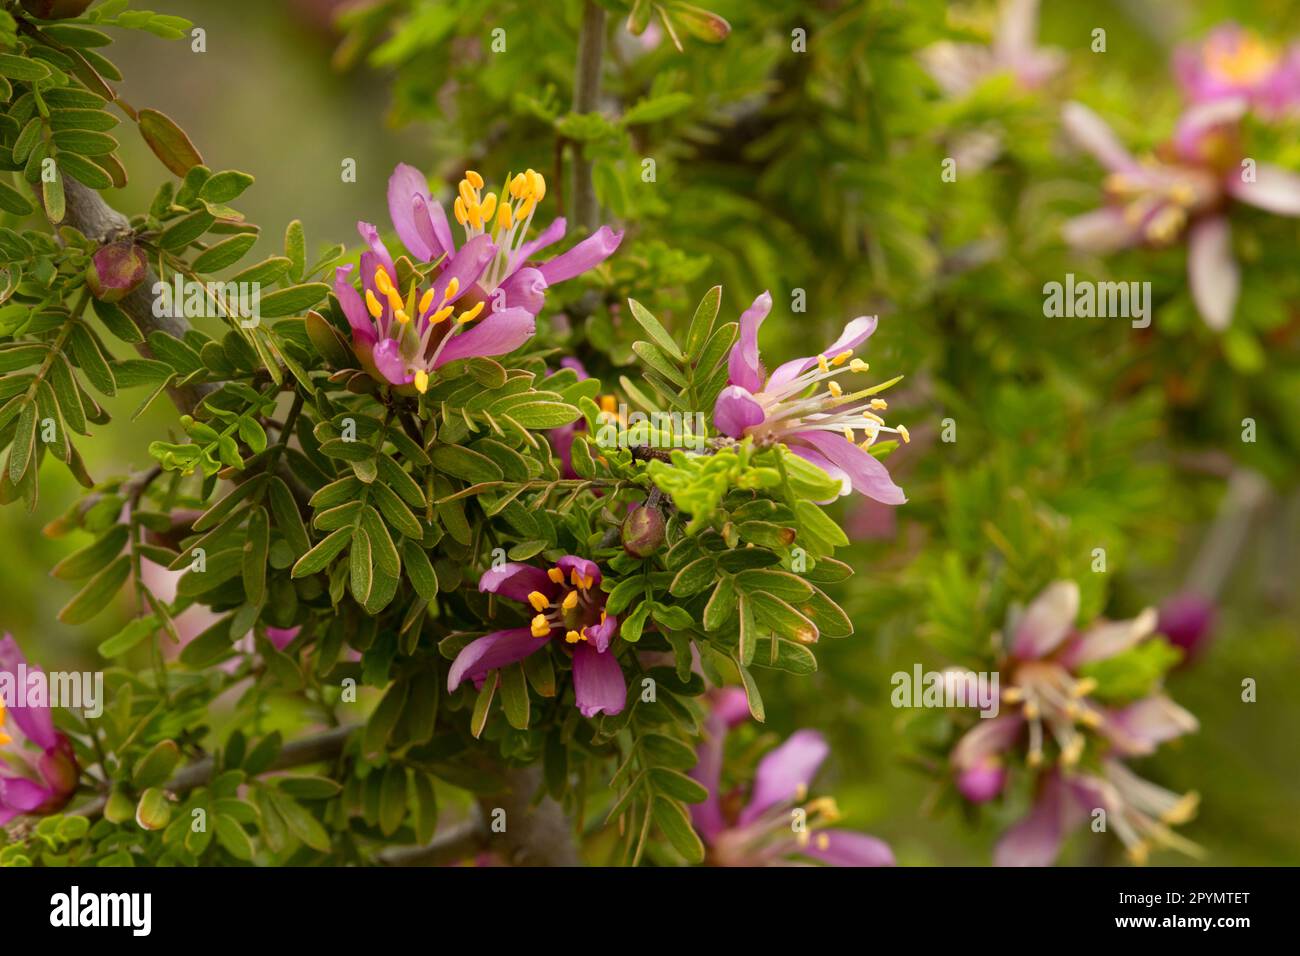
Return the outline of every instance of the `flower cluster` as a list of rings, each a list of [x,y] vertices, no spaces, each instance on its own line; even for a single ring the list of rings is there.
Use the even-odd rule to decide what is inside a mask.
[[[867,450],[884,433],[896,434],[906,442],[910,437],[905,426],[889,427],[877,412],[887,409],[887,402],[877,396],[902,377],[847,393],[838,380],[843,373],[867,373],[870,365],[853,354],[876,330],[876,316],[861,316],[849,322],[836,342],[819,355],[787,361],[768,376],[759,356],[758,329],[772,307],[771,293],[763,292],[741,316],[739,338],[729,355],[729,385],[720,392],[714,408],[714,426],[725,435],[737,439],[748,437],[760,445],[781,444],[841,482],[841,495],[856,491],[885,504],[900,504],[907,500],[879,460]]]
[[[709,792],[706,801],[690,805],[694,826],[707,847],[707,861],[716,866],[758,866],[789,865],[808,860],[836,866],[891,866],[895,861],[889,846],[874,836],[829,827],[840,817],[833,799],[821,797],[806,802],[811,784],[830,750],[823,736],[813,730],[799,730],[760,760],[748,789],[722,790],[726,738],[729,731],[749,718],[745,692],[732,687],[713,691],[710,712],[691,776]]]
[[[481,686],[489,672],[524,659],[553,643],[571,653],[576,705],[584,717],[622,712],[627,693],[624,675],[611,646],[618,629],[618,619],[604,611],[605,596],[600,587],[601,571],[593,561],[573,556],[563,556],[548,570],[520,563],[507,563],[490,569],[480,578],[479,591],[497,595],[530,607],[532,615],[528,626],[494,632],[472,641],[456,656],[448,676],[448,689],[453,692],[466,678]]]
[[[1001,795],[1008,781],[1008,756],[1022,752],[1025,766],[1038,775],[1038,790],[1033,811],[1001,837],[994,859],[1001,865],[1049,865],[1056,857],[1067,830],[1097,808],[1103,808],[1133,860],[1143,861],[1154,844],[1195,853],[1196,847],[1170,830],[1168,825],[1186,822],[1196,812],[1196,794],[1181,796],[1138,778],[1122,761],[1151,754],[1163,742],[1197,730],[1197,719],[1158,690],[1122,706],[1109,706],[1092,698],[1099,681],[1082,673],[1091,665],[1116,658],[1155,634],[1156,611],[1149,609],[1130,621],[1099,621],[1081,632],[1075,626],[1080,601],[1078,585],[1065,580],[1049,586],[1008,628],[1009,640],[999,671],[1003,677],[1002,700],[1016,711],[980,721],[957,742],[950,757],[958,791],[970,802],[982,803]]]
[[[594,268],[616,251],[623,235],[603,227],[568,251],[543,262],[534,262],[537,253],[564,238],[566,221],[559,217],[535,238],[528,239],[535,212],[546,194],[545,177],[531,169],[510,177],[499,193],[483,193],[484,179],[471,169],[460,183],[453,211],[457,223],[464,228],[465,242],[457,247],[445,209],[430,194],[424,177],[412,167],[400,164],[388,183],[388,206],[394,229],[409,252],[420,262],[433,264],[426,281],[418,272],[407,279],[404,290],[394,260],[374,225],[359,221],[358,229],[368,248],[360,257],[361,290],[353,284],[353,265],[338,268],[333,289],[352,330],[353,347],[364,368],[381,381],[406,390],[425,392],[434,370],[456,359],[507,354],[530,340],[548,287]]]

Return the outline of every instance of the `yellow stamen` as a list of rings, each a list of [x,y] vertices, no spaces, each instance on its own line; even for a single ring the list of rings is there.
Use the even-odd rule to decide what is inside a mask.
[[[473,188],[480,189],[484,186],[484,181],[480,174],[473,170],[467,170],[465,173],[465,178]]]
[[[403,308],[404,302],[399,292],[394,288],[390,286],[386,294],[389,306],[395,311]]]
[[[374,278],[376,287],[382,295],[387,296],[394,286],[386,270],[382,266],[376,267]]]
[[[467,181],[463,180],[458,185],[459,198],[462,199],[467,210],[473,207],[476,203],[472,187]]]
[[[567,631],[565,639],[567,643],[575,644],[581,640],[585,640],[585,637],[576,630]]]
[[[383,314],[383,307],[374,294],[372,290],[366,290],[365,299],[367,310],[373,318],[377,319]]]
[[[550,603],[546,596],[538,591],[533,591],[528,594],[527,599],[528,601],[536,611],[541,612],[545,610],[549,607]]]
[[[871,408],[878,410],[885,410],[888,408],[888,404],[886,400],[878,398],[873,398],[870,404]]]
[[[403,309],[399,308],[394,311],[394,317],[398,323],[404,325],[410,322],[409,314]]]
[[[843,390],[839,383],[832,380],[828,383],[827,387],[832,396],[838,398],[842,396]]]
[[[1161,820],[1167,824],[1176,825],[1186,823],[1194,817],[1199,805],[1199,793],[1192,791],[1185,795],[1171,808],[1161,815]]]
[[[823,373],[829,372],[829,364],[825,355],[819,355],[817,359],[817,363],[819,370]]]
[[[575,591],[569,591],[562,601],[561,605],[564,610],[571,610],[578,604],[578,593]]]
[[[467,208],[465,202],[458,196],[455,201],[453,206],[455,218],[460,225],[464,226],[468,223]]]
[[[599,405],[602,411],[607,413],[614,414],[617,410],[617,399],[615,395],[611,394],[599,396]]]
[[[480,205],[476,203],[468,208],[468,215],[470,226],[476,229],[481,229],[483,226],[483,220],[482,209]]]
[[[904,443],[910,443],[910,434],[905,425],[898,425],[897,430]]]
[[[1079,698],[1089,695],[1098,687],[1098,681],[1092,677],[1087,677],[1076,682],[1071,692],[1072,696]]]
[[[550,625],[544,614],[538,614],[532,619],[530,627],[531,634],[535,637],[544,637],[550,634]]]
[[[434,296],[434,290],[431,288],[422,295],[419,304],[419,313],[422,314],[428,311],[433,302]]]
[[[447,319],[454,310],[454,306],[448,305],[438,310],[430,316],[429,320],[431,324],[437,324]]]
[[[481,204],[479,208],[483,221],[487,222],[491,221],[496,210],[498,200],[495,194],[490,194]]]
[[[547,571],[549,579],[554,583],[563,583],[564,577],[563,571],[558,567],[553,567]]]
[[[459,291],[460,286],[458,277],[452,277],[448,283],[443,295],[444,302],[456,296]]]
[[[870,367],[868,363],[860,359],[855,358],[848,364],[851,371],[860,373],[868,371]]]
[[[419,393],[423,394],[427,391],[429,383],[429,377],[427,372],[423,370],[417,370],[414,376],[414,385]]]
[[[464,324],[474,320],[484,310],[485,302],[481,301],[472,308],[462,313],[457,319],[459,323]]]
[[[850,349],[841,352],[832,359],[831,364],[837,367],[842,365],[852,357],[852,350]]]
[[[824,852],[828,850],[830,845],[830,840],[828,834],[824,833],[818,833],[816,836],[816,842],[818,849]]]
[[[855,443],[856,441],[853,430],[849,427],[845,427],[843,434],[846,440],[851,443]]]
[[[503,231],[509,230],[512,225],[512,213],[510,205],[503,201],[500,206],[497,217],[498,223],[498,228]]]

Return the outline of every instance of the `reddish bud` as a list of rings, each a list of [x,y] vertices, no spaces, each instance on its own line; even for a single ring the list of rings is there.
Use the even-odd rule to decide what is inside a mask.
[[[665,522],[662,514],[657,507],[641,505],[635,508],[626,516],[621,528],[622,543],[626,553],[633,557],[644,558],[651,556],[661,547],[665,539]]]
[[[87,283],[92,294],[101,301],[116,302],[121,300],[145,279],[148,269],[148,262],[144,252],[127,239],[104,245],[94,253],[86,275]]]
[[[37,18],[49,20],[65,19],[79,16],[89,7],[93,0],[22,0],[22,6],[26,12]]]

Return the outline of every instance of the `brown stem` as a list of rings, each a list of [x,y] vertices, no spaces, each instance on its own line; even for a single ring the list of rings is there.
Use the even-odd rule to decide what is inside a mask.
[[[572,109],[576,113],[595,112],[599,102],[606,15],[604,8],[592,0],[585,0],[579,42]],[[574,217],[577,224],[589,231],[595,230],[599,222],[599,209],[592,178],[592,164],[581,145],[575,145],[574,180]]]

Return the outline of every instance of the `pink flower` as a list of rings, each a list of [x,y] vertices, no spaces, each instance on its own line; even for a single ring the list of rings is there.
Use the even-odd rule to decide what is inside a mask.
[[[613,254],[623,237],[604,226],[571,249],[544,262],[533,262],[536,254],[564,237],[566,221],[556,218],[536,239],[527,239],[534,214],[546,191],[545,179],[532,169],[514,176],[499,194],[482,194],[483,178],[471,170],[461,182],[453,211],[467,238],[458,249],[442,204],[432,198],[424,178],[415,168],[400,163],[389,180],[388,204],[395,231],[418,262],[435,262],[427,288],[414,280],[402,291],[392,256],[373,225],[359,221],[358,230],[370,249],[360,257],[361,290],[353,286],[352,265],[338,268],[333,288],[352,330],[354,349],[365,368],[376,378],[405,390],[426,391],[431,373],[448,362],[469,357],[505,355],[524,344],[535,332],[535,318],[544,304],[546,288],[591,269]]]
[[[516,662],[547,647],[553,640],[571,651],[576,706],[586,718],[603,712],[612,715],[622,712],[627,693],[624,675],[611,646],[618,629],[618,619],[604,611],[605,595],[600,589],[601,573],[596,563],[576,556],[564,556],[549,571],[527,564],[509,563],[490,569],[480,578],[479,589],[529,606],[534,612],[528,627],[498,631],[472,641],[456,656],[448,676],[448,691],[453,691],[467,678],[480,687],[490,672]]]
[[[826,827],[840,816],[833,800],[824,797],[805,802],[812,781],[830,750],[823,737],[813,730],[799,730],[761,759],[747,794],[720,792],[726,733],[749,715],[744,693],[733,687],[713,692],[711,713],[706,723],[704,740],[698,750],[698,762],[689,775],[709,791],[707,800],[690,806],[694,827],[707,846],[709,863],[720,866],[767,866],[791,864],[801,858],[836,866],[889,866],[895,863],[891,848],[877,837]],[[802,809],[798,819],[793,811]]]
[[[1192,661],[1203,652],[1212,634],[1217,611],[1215,603],[1193,592],[1183,592],[1168,599],[1160,606],[1158,629],[1170,642],[1184,651],[1186,662]]]
[[[0,698],[0,780],[0,827],[19,815],[46,815],[58,812],[70,801],[77,788],[80,773],[71,741],[67,736],[54,730],[50,706],[28,706],[22,696],[27,688],[17,686],[20,665],[26,664],[26,659],[11,636],[6,633],[0,641],[0,671],[10,675],[17,698],[7,710],[4,700]],[[28,667],[28,674],[39,671],[39,667]]]
[[[1159,159],[1136,160],[1102,119],[1080,103],[1067,103],[1063,113],[1064,126],[1077,144],[1093,154],[1110,173],[1106,178],[1107,206],[1067,221],[1064,228],[1065,239],[1077,248],[1102,254],[1133,246],[1163,246],[1187,237],[1189,285],[1198,310],[1208,326],[1218,332],[1230,325],[1239,293],[1240,273],[1232,252],[1228,211],[1235,200],[1282,215],[1300,217],[1300,177],[1264,163],[1243,166],[1237,126],[1247,107],[1243,99],[1210,101],[1187,110]]]
[[[714,412],[714,427],[731,438],[751,438],[759,445],[781,444],[841,482],[841,495],[856,491],[885,504],[898,505],[907,500],[882,463],[867,450],[882,433],[895,433],[905,441],[910,440],[906,427],[888,427],[876,412],[887,408],[886,401],[874,396],[897,382],[899,378],[847,394],[836,379],[845,372],[866,372],[870,366],[852,355],[873,333],[877,324],[876,316],[861,316],[848,323],[837,341],[819,355],[785,362],[768,377],[758,350],[758,329],[771,309],[771,293],[763,292],[741,316],[739,337],[729,356],[729,384],[717,397]]]
[[[948,96],[964,96],[985,80],[995,75],[1010,74],[1021,89],[1034,90],[1049,81],[1065,64],[1065,56],[1060,50],[1036,46],[1039,0],[1006,0],[990,46],[944,41],[933,44],[921,51],[921,62]]]
[[[1300,45],[1293,44],[1285,50],[1265,41],[1257,34],[1231,22],[1215,28],[1200,46],[1186,46],[1179,49],[1174,57],[1174,70],[1185,93],[1192,103],[1197,104],[1227,100],[1244,100],[1253,108],[1268,116],[1275,116],[1294,109],[1300,102]]]

